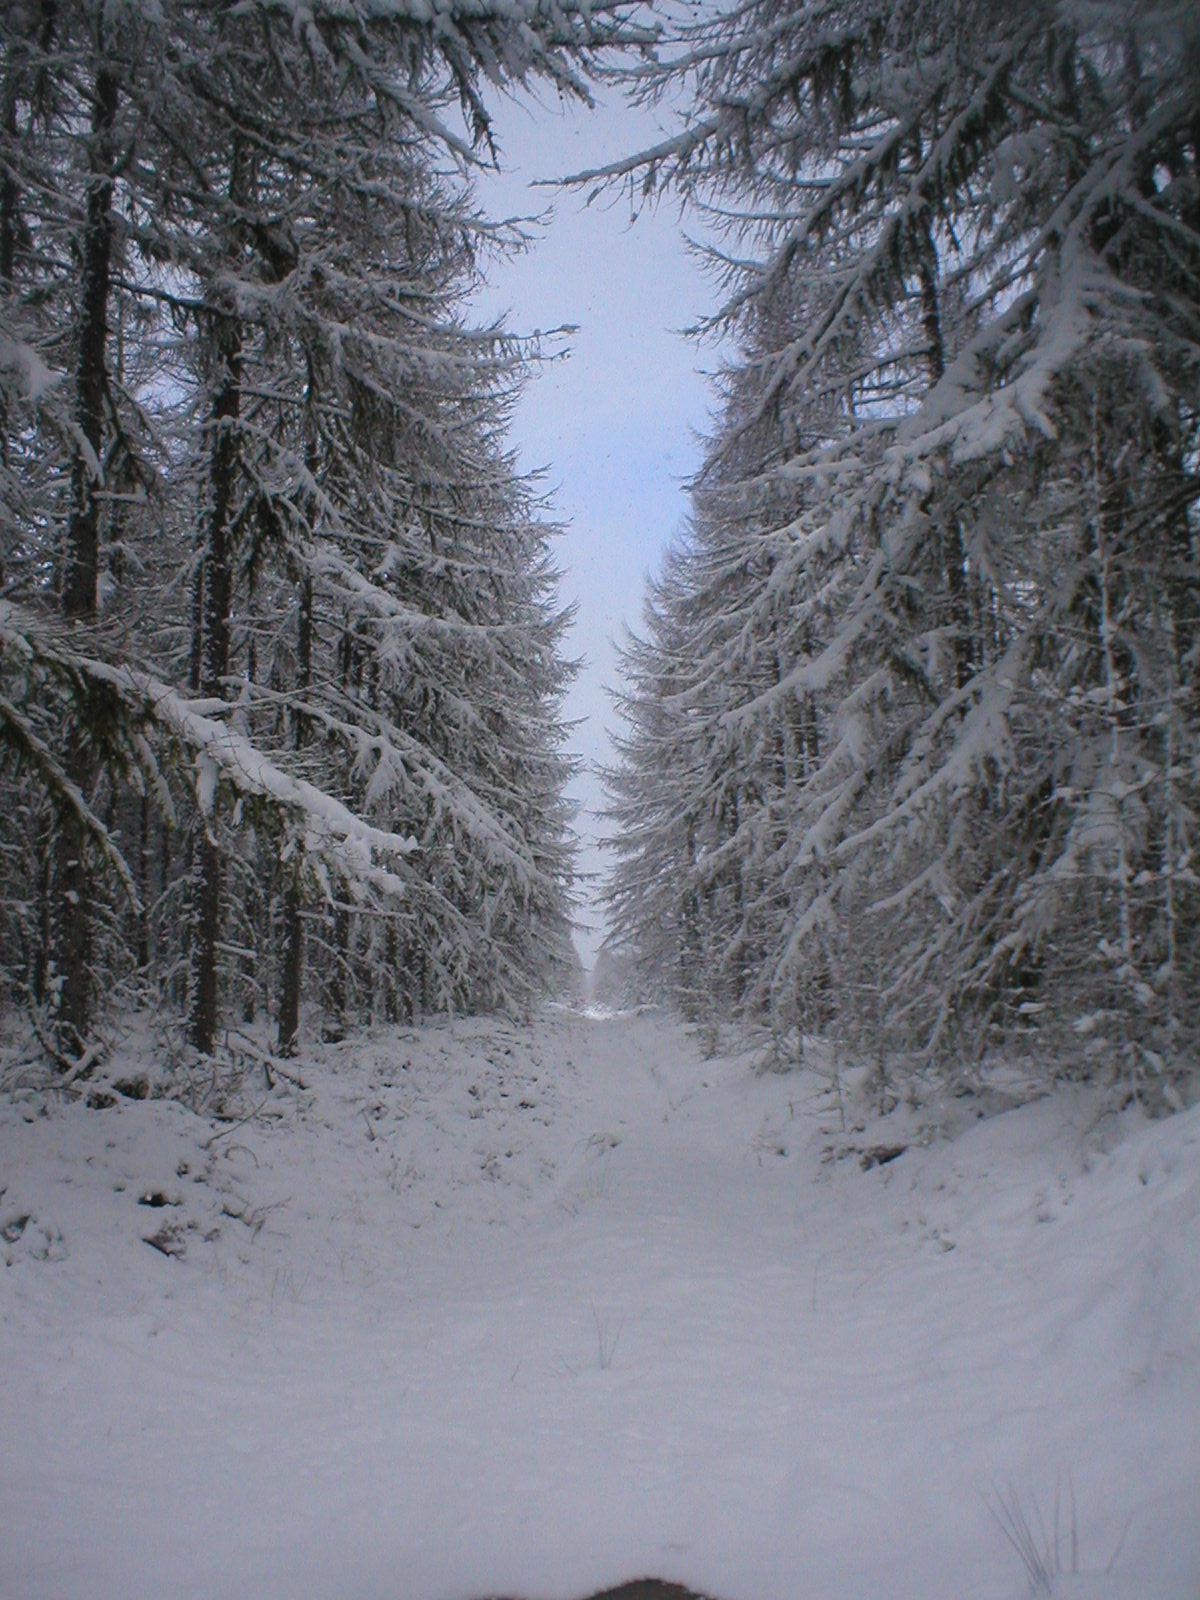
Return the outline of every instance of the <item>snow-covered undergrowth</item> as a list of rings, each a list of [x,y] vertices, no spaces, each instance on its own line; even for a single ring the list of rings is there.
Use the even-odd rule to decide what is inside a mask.
[[[18,1089],[0,1105],[0,1588],[5,1600],[323,1600],[454,1600],[473,1595],[571,1596],[643,1571],[670,1576],[728,1600],[1019,1600],[1034,1579],[1016,1546],[1026,1534],[1054,1595],[1177,1600],[1200,1593],[1200,1109],[1155,1124],[1105,1113],[1098,1091],[1076,1088],[979,1121],[971,1101],[893,1114],[856,1132],[814,1074],[755,1075],[748,1054],[703,1056],[698,1038],[659,1015],[603,1018],[552,1010],[528,1029],[486,1020],[389,1033],[313,1051],[299,1067],[304,1082],[246,1098],[241,1122],[219,1122],[158,1099],[94,1110]]]

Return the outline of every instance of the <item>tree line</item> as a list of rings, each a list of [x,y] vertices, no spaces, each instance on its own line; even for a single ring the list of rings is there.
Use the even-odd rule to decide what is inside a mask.
[[[474,326],[466,302],[488,260],[522,241],[476,208],[470,171],[494,156],[488,95],[537,83],[586,100],[587,74],[605,51],[647,39],[621,0],[372,0],[11,0],[0,21],[0,1000],[28,1005],[48,1051],[74,1073],[96,1056],[112,1009],[152,1002],[179,1018],[195,1051],[212,1053],[225,1022],[270,1013],[284,1055],[295,1047],[302,998],[332,1032],[363,1018],[523,1003],[570,967],[571,841],[560,703],[568,678],[549,527],[535,487],[517,473],[504,438],[510,407],[537,351],[499,326]]]
[[[751,0],[695,12],[628,81],[677,120],[658,146],[589,178],[684,196],[702,233],[717,303],[695,331],[721,338],[718,407],[684,529],[649,589],[642,628],[626,640],[617,700],[624,728],[609,785],[617,860],[609,891],[611,953],[632,993],[669,997],[692,1015],[737,1011],[789,1034],[823,1030],[887,1062],[971,1064],[996,1048],[1088,1069],[1113,1060],[1152,1101],[1173,1101],[1200,1037],[1200,69],[1200,18],[1180,0],[1130,7],[1101,0]]]

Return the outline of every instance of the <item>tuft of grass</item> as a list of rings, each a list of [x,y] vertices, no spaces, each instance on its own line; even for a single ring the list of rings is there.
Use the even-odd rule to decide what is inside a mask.
[[[591,1306],[596,1333],[598,1362],[601,1370],[607,1371],[611,1368],[624,1324],[623,1315],[614,1326],[593,1301]]]
[[[1016,1489],[1010,1484],[1007,1494],[995,1488],[987,1503],[990,1514],[1019,1558],[1029,1579],[1031,1597],[1054,1597],[1060,1578],[1080,1573],[1077,1507],[1072,1477],[1068,1469],[1065,1475],[1065,1504],[1062,1477],[1056,1479],[1052,1513],[1048,1523],[1035,1499],[1030,1498],[1028,1510]],[[1107,1564],[1102,1569],[1104,1576],[1112,1574],[1134,1518],[1130,1512]]]
[[[989,1510],[1005,1538],[1019,1558],[1029,1578],[1031,1596],[1052,1597],[1059,1577],[1079,1573],[1077,1510],[1072,1478],[1069,1471],[1066,1475],[1067,1505],[1063,1504],[1062,1479],[1056,1479],[1051,1521],[1047,1523],[1037,1502],[1031,1498],[1028,1511],[1012,1484],[1006,1492],[994,1490],[995,1500],[988,1503]]]

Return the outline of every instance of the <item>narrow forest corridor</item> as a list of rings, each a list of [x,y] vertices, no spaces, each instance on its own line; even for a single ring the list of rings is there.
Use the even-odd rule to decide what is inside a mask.
[[[0,0],[0,1600],[1196,1600],[1200,1559],[1200,3],[1179,0]]]

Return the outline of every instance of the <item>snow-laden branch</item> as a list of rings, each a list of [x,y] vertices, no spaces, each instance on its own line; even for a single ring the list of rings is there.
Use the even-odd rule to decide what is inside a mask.
[[[83,701],[88,690],[103,685],[115,700],[115,712],[129,731],[172,742],[190,754],[190,785],[202,817],[212,820],[219,785],[227,787],[238,799],[263,801],[286,823],[291,849],[322,863],[347,882],[396,897],[406,892],[405,880],[386,863],[398,863],[418,848],[415,840],[372,825],[319,787],[286,772],[231,725],[225,714],[234,707],[193,701],[146,672],[129,665],[116,665],[76,649],[59,631],[52,634],[34,618],[9,602],[0,601],[0,645],[30,669],[39,669],[55,679],[70,697]],[[129,874],[110,839],[105,853],[124,884]],[[11,739],[20,738],[24,718],[7,723],[6,702],[0,704]],[[83,809],[80,815],[91,836],[102,842]],[[43,776],[53,777],[40,758],[37,765]]]

